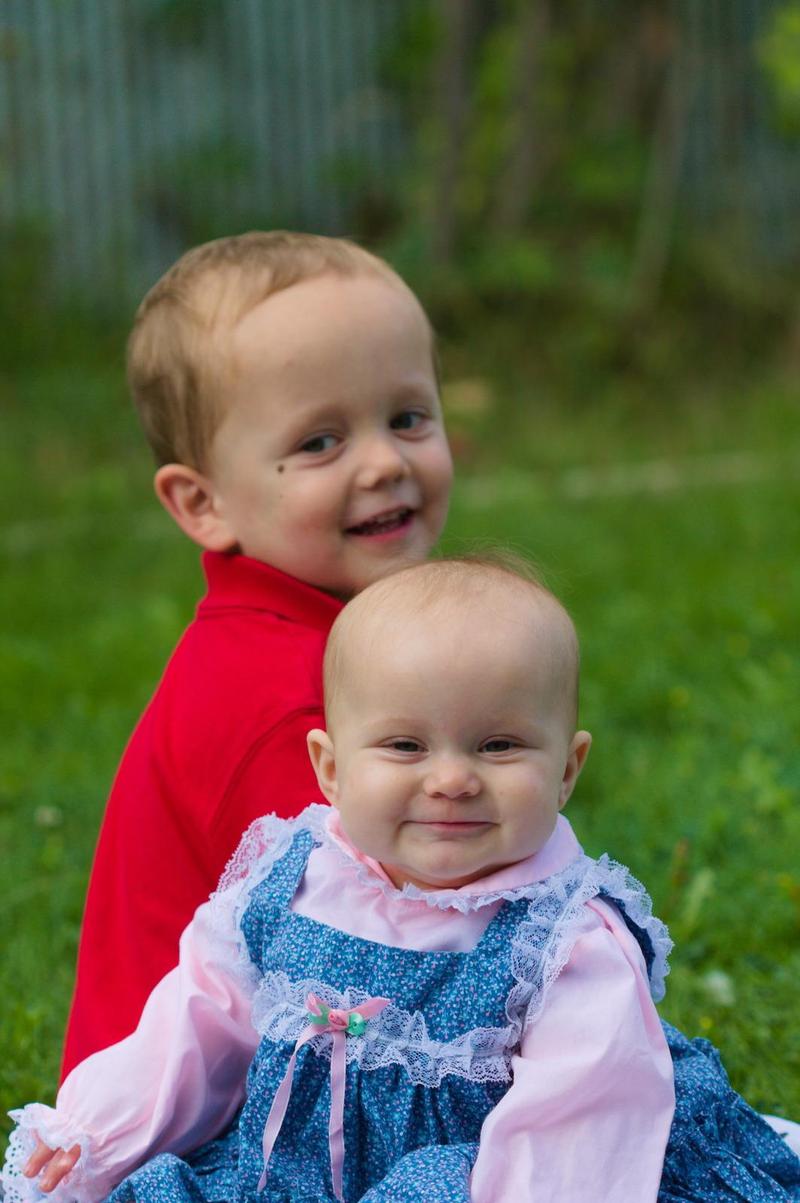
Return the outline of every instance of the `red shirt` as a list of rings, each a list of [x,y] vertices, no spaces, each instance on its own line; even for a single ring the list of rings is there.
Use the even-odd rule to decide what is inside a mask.
[[[321,797],[306,750],[306,732],[323,724],[321,665],[326,636],[342,604],[336,599],[265,564],[244,556],[205,552],[203,561],[209,589],[171,658],[157,690],[134,731],[117,772],[102,825],[89,885],[78,958],[76,985],[66,1037],[63,1074],[96,1050],[122,1039],[134,1029],[151,988],[177,963],[179,936],[197,908],[214,889],[244,830],[253,819],[271,810],[287,818]]]

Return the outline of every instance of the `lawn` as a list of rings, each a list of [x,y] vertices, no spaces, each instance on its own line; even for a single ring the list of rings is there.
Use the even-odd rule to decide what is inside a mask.
[[[798,752],[797,662],[800,601],[800,441],[797,398],[779,385],[727,398],[699,395],[672,409],[603,400],[569,413],[517,386],[517,392],[481,377],[449,389],[461,470],[445,544],[450,550],[475,540],[507,542],[532,555],[575,613],[583,642],[582,722],[594,732],[595,746],[568,813],[590,853],[608,849],[646,882],[677,943],[663,1013],[690,1034],[708,1036],[722,1048],[734,1083],[758,1108],[800,1116],[800,1028],[797,1005],[800,958],[800,759]],[[200,581],[196,554],[151,499],[148,461],[126,406],[117,365],[89,361],[27,369],[0,381],[0,560],[0,707],[0,896],[6,927],[0,984],[0,1109],[53,1096],[87,874],[104,798],[124,742],[198,596]]]

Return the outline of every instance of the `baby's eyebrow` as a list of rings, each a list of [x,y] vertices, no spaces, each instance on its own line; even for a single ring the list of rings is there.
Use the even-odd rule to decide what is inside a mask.
[[[395,718],[391,716],[385,720],[376,721],[375,726],[375,730],[386,730],[389,738],[396,734],[405,735],[410,731],[417,728],[420,721],[405,717]]]
[[[369,738],[388,740],[399,738],[404,739],[418,738],[417,732],[419,727],[419,721],[404,717],[389,716],[385,719],[381,718],[365,725],[365,732]]]

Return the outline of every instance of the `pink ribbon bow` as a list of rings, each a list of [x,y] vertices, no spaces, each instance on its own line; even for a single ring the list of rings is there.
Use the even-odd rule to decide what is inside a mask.
[[[335,1197],[343,1203],[342,1184],[344,1157],[344,1143],[343,1128],[346,1079],[346,1036],[359,1037],[363,1035],[369,1019],[380,1013],[390,1003],[389,999],[378,997],[368,999],[357,1007],[347,1010],[328,1008],[326,1004],[314,994],[309,994],[306,1001],[309,1022],[298,1037],[284,1076],[273,1100],[265,1126],[262,1145],[264,1164],[257,1190],[263,1190],[266,1182],[268,1164],[288,1107],[297,1055],[300,1048],[312,1038],[324,1032],[331,1033],[333,1041],[331,1052],[331,1102],[329,1122],[329,1145],[331,1172]]]

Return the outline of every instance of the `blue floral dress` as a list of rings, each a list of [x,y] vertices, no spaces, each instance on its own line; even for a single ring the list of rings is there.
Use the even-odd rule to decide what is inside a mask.
[[[614,901],[640,945],[652,980],[664,973],[665,931],[651,915],[647,896],[620,865],[583,857],[544,884],[538,897],[505,901],[472,952],[422,952],[384,945],[352,936],[289,909],[315,840],[310,831],[299,828],[267,877],[252,890],[240,923],[249,957],[260,978],[254,1021],[262,1038],[249,1072],[246,1103],[228,1132],[185,1159],[162,1153],[124,1180],[109,1198],[116,1203],[336,1203],[330,1114],[335,1109],[333,1060],[343,1048],[344,1071],[342,1193],[347,1203],[465,1203],[483,1121],[511,1084],[510,1061],[527,1020],[544,998],[559,944],[587,893]],[[786,1203],[800,1200],[800,1162],[778,1136],[731,1089],[714,1049],[705,1041],[689,1041],[666,1025],[675,1070],[676,1108],[658,1203]],[[295,1047],[314,1019],[307,1006],[311,994],[324,1010],[355,1016],[345,1034],[322,1030]],[[287,1095],[281,1122],[274,1126],[264,1179],[264,1135],[280,1094]],[[358,1019],[358,1007],[377,995],[392,1000],[374,1019]]]

